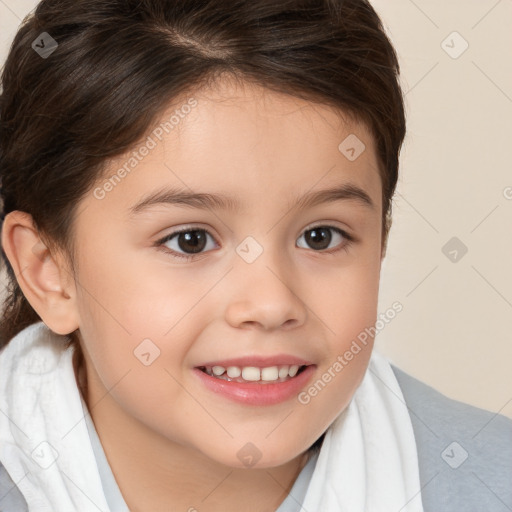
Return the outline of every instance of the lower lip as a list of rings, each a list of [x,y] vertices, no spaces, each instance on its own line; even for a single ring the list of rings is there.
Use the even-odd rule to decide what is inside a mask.
[[[282,382],[274,383],[267,383],[251,382],[243,383],[225,380],[210,376],[198,368],[193,368],[194,372],[202,381],[207,388],[216,393],[224,396],[236,402],[251,405],[271,405],[283,402],[298,394],[306,385],[315,371],[316,365],[308,365],[302,372],[294,377]]]

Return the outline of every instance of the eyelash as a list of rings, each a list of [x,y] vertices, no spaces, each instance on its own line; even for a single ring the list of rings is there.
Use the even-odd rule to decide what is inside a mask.
[[[180,234],[195,231],[199,231],[209,234],[214,240],[213,236],[205,229],[192,227],[188,227],[172,232],[156,242],[155,243],[156,248],[179,259],[189,261],[206,253],[185,254],[179,253],[164,247],[164,244]],[[334,254],[343,250],[347,253],[349,248],[357,239],[345,231],[337,227],[328,225],[317,225],[307,229],[303,233],[320,228],[327,228],[332,230],[341,235],[345,240],[338,248],[329,250],[313,251],[319,253]]]

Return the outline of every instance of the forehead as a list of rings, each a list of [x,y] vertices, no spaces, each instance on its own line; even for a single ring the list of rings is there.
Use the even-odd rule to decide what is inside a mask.
[[[112,207],[119,206],[131,213],[137,204],[159,189],[167,187],[184,192],[204,192],[224,196],[237,212],[250,202],[277,202],[289,208],[296,199],[308,192],[346,184],[365,191],[379,211],[381,188],[374,140],[365,125],[328,106],[270,90],[252,83],[220,80],[213,85],[184,95],[169,106],[142,140],[132,151],[112,161],[102,179],[103,183],[124,167],[123,178],[111,180],[116,182],[106,197]],[[144,147],[152,148],[140,158]]]

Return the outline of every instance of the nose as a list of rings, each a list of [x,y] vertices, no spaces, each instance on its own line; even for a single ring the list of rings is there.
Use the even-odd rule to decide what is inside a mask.
[[[275,258],[261,256],[257,261],[249,264],[244,261],[238,261],[230,275],[232,285],[229,302],[226,311],[225,316],[227,323],[236,328],[251,328],[267,330],[296,328],[304,323],[307,315],[307,308],[296,288],[299,281],[290,265],[286,266],[283,262],[278,266]]]

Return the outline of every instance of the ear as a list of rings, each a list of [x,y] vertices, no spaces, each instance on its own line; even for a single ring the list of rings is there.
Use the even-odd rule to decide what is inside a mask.
[[[6,215],[3,223],[1,243],[4,251],[15,273],[19,285],[27,300],[46,325],[55,333],[65,335],[74,331],[79,328],[76,304],[76,289],[72,274],[64,258],[57,255],[52,255],[41,239],[31,217],[28,213],[20,211],[13,211]]]

